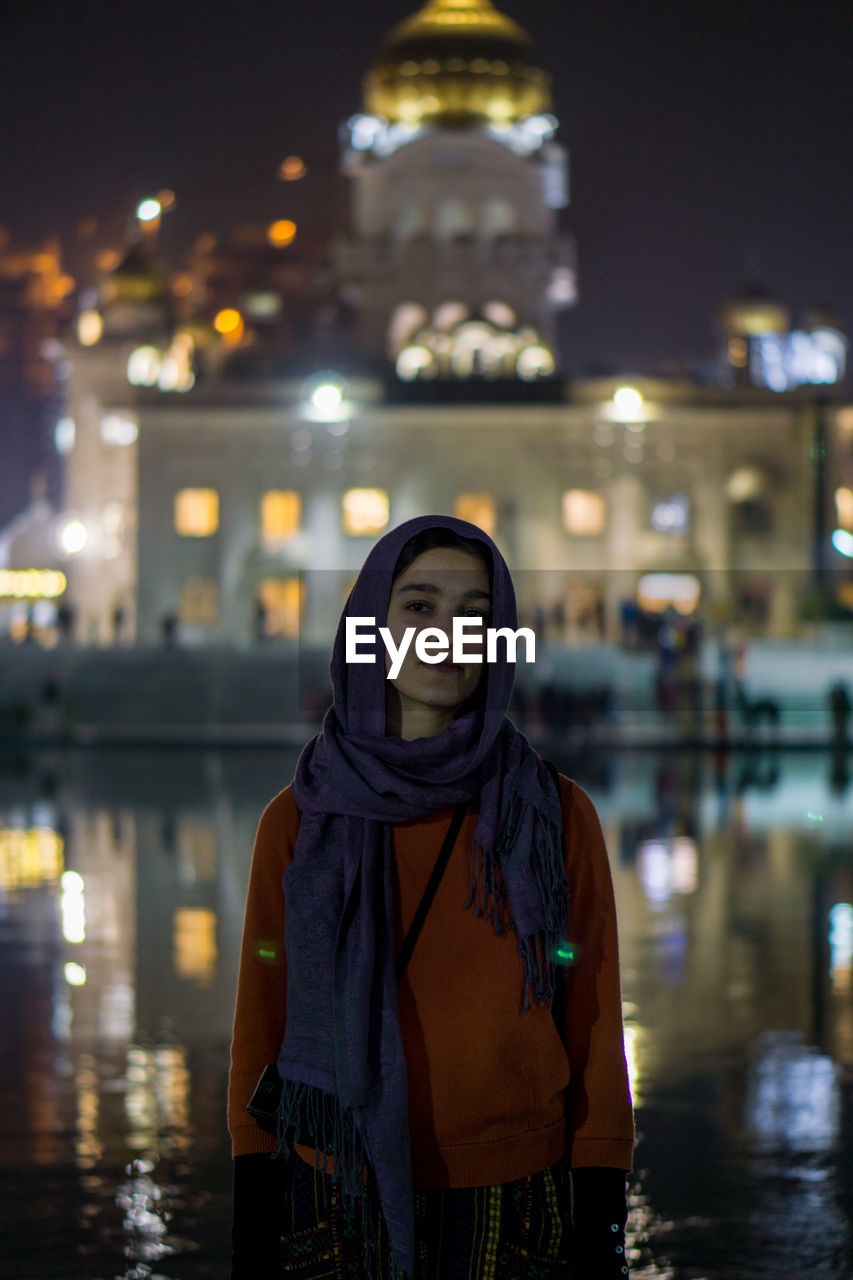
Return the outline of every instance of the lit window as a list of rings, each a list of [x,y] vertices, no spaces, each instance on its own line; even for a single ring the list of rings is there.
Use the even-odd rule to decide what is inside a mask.
[[[219,496],[217,491],[212,489],[187,489],[179,491],[175,496],[174,511],[174,529],[179,535],[189,537],[205,537],[213,535],[219,527]]]
[[[356,536],[380,533],[386,528],[389,520],[389,499],[385,490],[369,488],[349,489],[343,496],[342,507],[342,516],[344,532]]]
[[[836,489],[835,494],[835,500],[839,526],[848,531],[853,531],[853,489],[843,486]]]
[[[495,300],[486,303],[482,308],[482,314],[486,319],[499,328],[509,331],[513,331],[517,328],[518,322],[515,311],[505,302]]]
[[[258,619],[259,629],[265,637],[277,637],[294,638],[298,637],[304,600],[304,585],[298,577],[293,576],[285,579],[266,579],[258,585]]]
[[[522,350],[518,357],[516,369],[519,377],[526,381],[533,381],[538,377],[547,377],[553,374],[556,366],[553,354],[548,348],[541,345],[533,345]]]
[[[481,212],[481,226],[484,235],[488,238],[511,234],[516,229],[516,216],[514,208],[505,198],[491,198],[484,202]]]
[[[440,305],[435,311],[433,317],[433,326],[440,331],[449,331],[466,320],[470,315],[470,309],[465,303],[458,301],[448,301]]]
[[[183,583],[180,590],[180,622],[188,624],[200,624],[209,625],[218,621],[218,592],[216,582],[208,579],[190,578]]]
[[[442,202],[438,208],[436,220],[436,231],[438,236],[443,239],[451,240],[457,237],[473,234],[475,228],[474,223],[474,215],[472,209],[462,200],[451,198]]]
[[[457,496],[454,507],[455,514],[458,518],[466,521],[480,528],[491,537],[495,536],[496,516],[494,499],[487,493],[462,493]]]
[[[275,546],[299,531],[301,516],[301,497],[296,491],[285,491],[273,490],[264,494],[261,503],[261,522],[263,538],[267,544]]]
[[[135,443],[138,437],[138,423],[135,418],[125,413],[111,413],[104,416],[100,422],[100,432],[101,440],[106,444],[118,447],[127,447]]]
[[[404,204],[397,214],[396,227],[398,237],[402,240],[407,240],[418,235],[426,230],[426,214],[423,206],[414,202]]]
[[[216,916],[210,909],[183,907],[175,911],[173,919],[173,936],[175,971],[178,977],[193,981],[203,986],[209,985],[215,976],[217,959],[216,928]]]
[[[427,323],[428,315],[424,308],[415,302],[405,302],[396,307],[392,315],[388,330],[388,343],[389,355],[397,356],[408,343],[415,333]]]
[[[690,511],[688,498],[682,494],[675,494],[662,501],[654,504],[651,515],[651,525],[658,532],[674,535],[684,535],[688,532]]]
[[[597,536],[603,533],[605,525],[605,502],[603,496],[596,491],[573,489],[563,494],[563,524],[567,532],[576,536]]]
[[[698,603],[701,589],[699,581],[692,575],[686,574],[655,573],[646,575],[640,580],[637,590],[637,602],[644,611],[655,613],[663,613],[670,606],[685,617],[694,611]]]

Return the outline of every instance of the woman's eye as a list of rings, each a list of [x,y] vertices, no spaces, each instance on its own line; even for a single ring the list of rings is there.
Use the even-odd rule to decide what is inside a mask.
[[[410,611],[416,613],[421,613],[425,610],[429,610],[430,606],[425,601],[409,601],[405,607],[407,611]]]

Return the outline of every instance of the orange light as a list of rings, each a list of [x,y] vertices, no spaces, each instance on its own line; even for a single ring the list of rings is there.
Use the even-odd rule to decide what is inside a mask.
[[[98,270],[104,272],[109,272],[113,270],[118,266],[120,259],[118,252],[111,249],[103,249],[98,252],[95,257],[95,264]]]
[[[229,308],[221,310],[214,319],[214,327],[216,331],[226,337],[231,338],[242,333],[244,323],[242,317],[238,311]]]
[[[268,227],[267,236],[270,243],[276,247],[285,247],[291,244],[295,238],[298,229],[294,222],[285,219],[276,221]]]
[[[163,211],[169,211],[176,205],[176,197],[174,191],[168,189],[164,189],[156,193],[156,198]]]
[[[193,288],[193,279],[191,275],[187,274],[178,274],[173,277],[171,284],[172,291],[175,296],[183,298],[189,296]]]
[[[297,156],[289,156],[282,163],[279,168],[279,176],[282,180],[289,181],[293,181],[298,180],[305,176],[306,171],[306,167],[303,160]]]

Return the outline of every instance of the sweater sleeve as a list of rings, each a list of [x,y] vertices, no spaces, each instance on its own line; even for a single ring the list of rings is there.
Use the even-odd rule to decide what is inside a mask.
[[[569,939],[575,956],[567,972],[564,1037],[572,1078],[566,1091],[567,1147],[571,1167],[609,1167],[626,1171],[632,1170],[634,1124],[624,1045],[615,902],[607,852],[598,816],[590,798],[579,785],[562,780],[566,860],[570,894]]]
[[[260,818],[254,844],[244,918],[231,1049],[228,1100],[228,1124],[234,1156],[276,1150],[276,1137],[260,1128],[246,1108],[265,1066],[277,1058],[284,1035],[287,991],[282,877],[290,861],[298,831],[299,813],[288,787],[271,801]]]

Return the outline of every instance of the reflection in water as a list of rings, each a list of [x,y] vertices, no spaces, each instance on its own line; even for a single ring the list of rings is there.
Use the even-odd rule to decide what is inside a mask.
[[[841,1111],[838,1067],[825,1055],[820,1053],[812,1046],[803,1044],[799,1032],[764,1032],[757,1040],[748,1072],[744,1119],[753,1136],[756,1149],[765,1152],[829,1152],[839,1136]]]
[[[246,880],[255,828],[264,805],[292,774],[294,759],[277,752],[126,753],[33,757],[15,773],[0,774],[0,1016],[12,1032],[2,1068],[0,1152],[21,1191],[2,1205],[1,1273],[83,1280],[219,1280],[227,1273],[230,1223],[230,1163],[224,1111],[228,1048]],[[821,755],[662,755],[645,752],[570,760],[549,755],[588,789],[601,815],[611,857],[620,923],[626,1046],[639,1135],[627,1243],[634,1280],[790,1280],[797,1275],[836,1280],[850,1272],[851,1150],[853,902],[853,796],[836,759]]]

